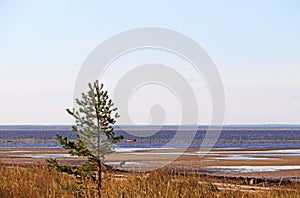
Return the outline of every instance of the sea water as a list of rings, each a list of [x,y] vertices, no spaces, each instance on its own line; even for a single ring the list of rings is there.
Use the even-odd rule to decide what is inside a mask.
[[[225,126],[219,136],[213,140],[214,146],[216,148],[300,148],[300,126],[296,125],[289,126],[285,125],[254,125],[252,126]],[[178,130],[179,126],[164,126],[161,128],[150,126],[129,126],[115,127],[115,133],[124,136],[123,140],[115,145],[118,148],[159,148],[164,147],[179,148],[183,147],[198,148],[202,145],[203,140],[209,131],[207,131],[207,126],[199,126],[196,131],[194,131],[195,127],[187,126],[181,126],[181,130]],[[48,126],[38,125],[26,125],[20,126],[6,125],[4,126],[0,126],[0,147],[59,147],[59,144],[55,137],[57,133],[63,136],[67,136],[71,140],[76,140],[77,134],[71,130],[71,126],[47,125]],[[135,139],[135,142],[128,142],[129,139]]]

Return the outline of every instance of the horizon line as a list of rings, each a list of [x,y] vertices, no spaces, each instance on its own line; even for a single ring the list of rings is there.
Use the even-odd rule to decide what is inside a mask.
[[[53,125],[58,126],[69,126],[76,125],[73,123],[0,123],[0,126],[14,126],[12,125],[18,126],[25,125],[30,126],[28,125],[35,126],[49,126]],[[300,123],[223,123],[225,124],[220,124],[224,126],[233,125],[300,125]],[[180,126],[178,125],[187,126],[208,126],[212,124],[209,123],[195,124],[189,124],[171,123],[162,124],[165,126]],[[114,124],[117,126],[161,126],[161,125],[151,124],[151,125],[141,123],[143,124]],[[213,125],[211,126],[221,126],[219,125]]]

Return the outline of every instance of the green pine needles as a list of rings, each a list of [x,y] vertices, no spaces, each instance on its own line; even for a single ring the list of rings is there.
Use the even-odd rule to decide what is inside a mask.
[[[56,159],[47,159],[47,162],[55,166],[56,171],[64,172],[75,176],[78,180],[79,187],[84,189],[84,180],[90,180],[95,181],[98,197],[101,197],[101,189],[102,177],[101,175],[104,165],[105,156],[114,152],[113,144],[120,141],[124,138],[115,134],[113,126],[116,122],[116,120],[119,116],[117,112],[117,108],[114,108],[114,105],[107,92],[103,90],[103,84],[99,85],[97,80],[93,84],[89,83],[87,93],[82,93],[81,98],[76,100],[76,104],[78,105],[78,109],[67,109],[67,112],[75,118],[76,125],[72,127],[73,131],[77,133],[77,142],[70,141],[67,137],[63,137],[58,134],[56,136],[62,147],[67,150],[70,155],[77,156],[87,157],[87,161],[79,166],[60,165]]]

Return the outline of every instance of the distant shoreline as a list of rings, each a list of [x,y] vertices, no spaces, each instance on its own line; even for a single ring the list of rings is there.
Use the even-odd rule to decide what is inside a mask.
[[[185,128],[192,128],[196,127],[200,128],[217,127],[223,127],[224,129],[241,128],[300,128],[300,124],[225,124],[221,126],[217,125],[192,125],[186,124],[182,125],[170,124],[162,125],[164,126],[158,125],[145,125],[141,124],[139,125],[116,125],[113,127],[118,128],[125,128],[123,129],[130,128],[152,128],[161,127],[176,128],[180,126],[180,127]],[[14,129],[29,129],[27,128],[34,129],[40,129],[44,128],[49,129],[49,128],[60,129],[69,129],[74,125],[70,124],[0,124],[0,129],[5,129],[9,128]]]

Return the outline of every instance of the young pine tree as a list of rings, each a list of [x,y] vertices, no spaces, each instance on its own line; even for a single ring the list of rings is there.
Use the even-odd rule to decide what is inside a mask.
[[[72,127],[73,131],[77,133],[77,142],[70,141],[67,137],[63,137],[58,134],[56,136],[62,147],[68,151],[72,156],[80,156],[87,157],[87,161],[79,166],[60,165],[55,159],[48,159],[47,161],[55,166],[56,170],[73,175],[82,182],[86,179],[92,179],[96,184],[98,193],[98,197],[101,197],[101,190],[102,178],[101,174],[104,166],[105,155],[109,154],[113,152],[113,144],[120,141],[123,137],[115,135],[113,126],[116,122],[116,120],[119,116],[114,105],[107,92],[103,90],[103,84],[99,85],[98,81],[96,81],[92,84],[88,84],[89,88],[87,93],[82,93],[81,98],[76,100],[79,109],[67,109],[67,112],[75,118],[76,125]]]

